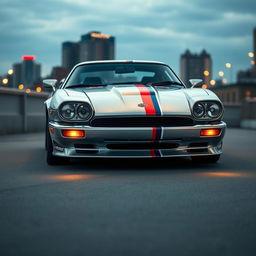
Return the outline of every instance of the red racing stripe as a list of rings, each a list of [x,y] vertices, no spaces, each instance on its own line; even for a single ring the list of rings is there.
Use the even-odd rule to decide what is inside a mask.
[[[156,157],[155,150],[153,149],[151,149],[150,152],[151,157],[154,158]]]
[[[156,127],[152,127],[152,141],[155,141],[156,139],[157,132],[157,128]]]
[[[154,106],[150,92],[150,91],[145,85],[141,84],[136,84],[135,86],[139,89],[141,97],[143,102],[146,106],[144,108],[147,116],[148,115],[156,115],[156,111]]]

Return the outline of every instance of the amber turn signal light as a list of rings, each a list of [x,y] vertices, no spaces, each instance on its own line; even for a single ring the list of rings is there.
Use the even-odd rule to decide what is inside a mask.
[[[222,130],[218,128],[214,128],[212,129],[205,129],[201,130],[200,136],[216,136],[220,135],[221,131]]]
[[[76,138],[85,137],[85,132],[82,130],[62,130],[62,135],[65,137]]]

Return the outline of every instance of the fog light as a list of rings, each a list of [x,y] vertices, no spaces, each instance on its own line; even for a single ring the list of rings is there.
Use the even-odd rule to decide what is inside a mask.
[[[81,130],[62,130],[62,135],[65,137],[76,138],[85,137],[85,131]]]
[[[215,129],[205,129],[201,130],[200,136],[216,136],[220,135],[221,131],[221,129],[217,128],[213,128]]]

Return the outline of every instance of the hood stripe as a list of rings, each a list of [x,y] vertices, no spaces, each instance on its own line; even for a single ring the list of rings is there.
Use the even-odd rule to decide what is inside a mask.
[[[139,84],[135,84],[135,85],[138,89],[140,93],[141,98],[143,102],[146,106],[144,108],[147,116],[148,115],[154,115],[158,116],[162,114],[161,111],[158,100],[156,96],[156,92],[155,91],[151,86],[147,85]]]
[[[145,87],[147,87],[150,92],[151,98],[153,102],[156,113],[157,116],[161,116],[162,114],[162,110],[161,112],[160,106],[156,93],[155,89],[151,86],[149,85],[145,85]]]

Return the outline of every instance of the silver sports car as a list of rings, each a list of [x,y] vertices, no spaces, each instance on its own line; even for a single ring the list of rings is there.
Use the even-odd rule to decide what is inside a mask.
[[[223,113],[223,106],[220,100],[212,91],[194,87],[199,80],[190,81],[194,85],[188,89],[168,65],[159,62],[145,61],[94,61],[77,64],[61,85],[57,86],[57,80],[44,80],[44,85],[53,88],[52,96],[45,102],[46,114],[46,140],[47,160],[48,164],[55,164],[64,162],[73,157],[86,157],[139,158],[174,157],[182,157],[189,156],[196,160],[207,162],[217,162],[222,152],[222,142],[225,132],[226,124],[221,120]]]

